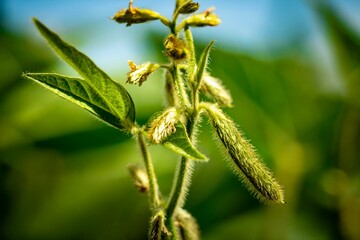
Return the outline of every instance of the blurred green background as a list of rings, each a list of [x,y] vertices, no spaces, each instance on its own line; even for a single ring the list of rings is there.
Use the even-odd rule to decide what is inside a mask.
[[[285,240],[360,239],[360,16],[360,5],[358,1],[263,0],[235,1],[201,1],[201,11],[214,4],[224,23],[217,28],[195,29],[194,34],[199,43],[198,52],[210,40],[217,39],[216,47],[211,56],[210,68],[212,75],[221,79],[234,96],[235,108],[225,110],[233,118],[256,147],[285,190],[286,204],[265,206],[252,198],[228,167],[223,155],[212,139],[212,133],[205,119],[199,135],[199,147],[210,159],[209,163],[196,165],[186,207],[198,220],[204,239],[254,239]],[[71,75],[76,74],[55,56],[36,32],[30,21],[31,16],[36,16],[65,39],[86,53],[117,81],[124,84],[128,58],[140,63],[144,61],[165,61],[162,51],[162,41],[166,35],[159,22],[126,28],[111,21],[107,18],[127,5],[127,1],[75,1],[7,0],[0,3],[0,239],[146,239],[149,218],[148,199],[134,188],[125,167],[130,163],[141,163],[141,158],[132,139],[94,119],[86,112],[32,83],[19,78],[22,72],[58,72]],[[163,87],[162,72],[154,76],[140,88],[136,86],[125,86],[133,97],[137,110],[137,122],[144,123],[152,113],[162,109],[164,100],[161,95]],[[160,146],[151,149],[162,193],[168,195],[177,159],[175,155]],[[172,1],[152,1],[138,0],[134,4],[171,15]]]

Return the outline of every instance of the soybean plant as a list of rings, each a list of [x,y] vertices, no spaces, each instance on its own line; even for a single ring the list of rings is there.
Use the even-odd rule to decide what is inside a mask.
[[[251,144],[245,138],[231,118],[222,111],[221,107],[232,107],[233,103],[230,93],[222,84],[220,80],[211,76],[207,69],[209,55],[215,41],[210,42],[203,50],[200,56],[196,58],[194,43],[191,29],[197,27],[216,26],[222,22],[214,12],[214,7],[198,14],[199,4],[190,0],[176,0],[172,18],[167,18],[153,10],[134,7],[132,0],[126,9],[119,10],[112,19],[127,26],[158,20],[170,31],[164,42],[164,53],[169,61],[165,63],[146,62],[137,66],[132,60],[128,62],[130,69],[125,83],[142,85],[154,71],[164,70],[165,99],[167,103],[163,111],[150,117],[147,125],[141,126],[136,123],[135,108],[132,98],[122,85],[114,81],[94,63],[91,59],[63,40],[34,17],[33,22],[41,34],[47,41],[52,49],[78,73],[81,77],[71,77],[53,73],[24,73],[22,77],[36,82],[51,91],[86,110],[107,124],[123,132],[133,135],[139,147],[143,160],[143,166],[131,165],[129,170],[136,186],[140,191],[148,193],[151,214],[148,239],[200,239],[199,229],[196,220],[184,208],[185,200],[195,162],[209,160],[196,147],[196,132],[202,117],[207,116],[214,130],[214,135],[228,154],[228,159],[236,173],[254,196],[264,202],[284,203],[283,190],[262,162]],[[161,195],[149,150],[149,144],[159,144],[170,149],[179,155],[178,166],[174,177],[172,189],[169,196]]]

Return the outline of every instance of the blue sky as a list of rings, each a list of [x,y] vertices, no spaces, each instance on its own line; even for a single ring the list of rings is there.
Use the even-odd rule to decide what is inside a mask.
[[[208,0],[200,2],[202,11],[211,6],[217,6],[216,12],[223,20],[223,24],[215,31],[228,40],[232,34],[246,45],[258,44],[264,36],[269,40],[282,38],[287,36],[297,30],[309,29],[314,22],[312,18],[312,11],[308,8],[311,4],[311,0],[251,0],[230,1]],[[29,26],[29,19],[32,15],[50,22],[61,24],[65,27],[82,23],[89,21],[106,20],[107,17],[111,17],[116,10],[127,6],[128,1],[124,0],[76,0],[78,1],[66,0],[59,1],[53,0],[3,0],[3,4],[5,9],[5,22],[9,27],[18,31],[22,31]],[[346,18],[360,31],[360,1],[356,0],[328,0],[331,4],[335,5],[341,14]],[[136,0],[134,5],[146,8],[150,8],[163,14],[170,17],[173,6],[173,1],[155,0]]]
[[[142,25],[133,25],[129,29],[108,19],[118,10],[127,6],[128,0],[79,0],[75,1],[67,0],[58,1],[54,0],[3,0],[5,26],[10,30],[17,33],[24,33],[37,39],[39,37],[31,23],[31,17],[35,16],[57,32],[74,45],[78,46],[97,62],[102,65],[114,67],[113,61],[126,61],[131,58],[137,62],[145,61],[147,56],[141,53],[146,52],[145,35],[148,30],[155,30],[161,28],[159,22]],[[222,18],[222,24],[217,27],[196,29],[194,35],[204,41],[216,40],[216,46],[225,47],[255,54],[260,53],[265,56],[275,50],[280,50],[291,44],[299,38],[311,52],[315,52],[317,56],[328,57],[323,31],[315,13],[309,6],[315,1],[309,0],[243,0],[235,1],[205,0],[200,2],[202,11],[212,6],[216,6],[216,13]],[[360,0],[328,0],[351,25],[360,32]],[[150,8],[170,18],[174,1],[156,0],[135,0],[134,5],[143,8]],[[73,30],[77,31],[75,36]],[[121,65],[126,67],[126,63]]]

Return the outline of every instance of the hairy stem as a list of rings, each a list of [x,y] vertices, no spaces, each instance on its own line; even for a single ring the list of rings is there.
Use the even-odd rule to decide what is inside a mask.
[[[150,206],[154,209],[159,206],[160,202],[159,195],[159,190],[157,180],[149,151],[145,141],[144,138],[142,131],[137,132],[137,141],[141,151],[149,180]]]
[[[177,169],[169,199],[165,209],[166,218],[165,225],[172,234],[172,239],[176,239],[177,232],[174,225],[173,218],[176,209],[184,205],[186,194],[188,190],[193,169],[193,161],[185,157],[182,157]],[[175,65],[172,73],[174,80],[180,99],[182,107],[187,110],[188,114],[186,120],[186,131],[191,141],[194,141],[193,137],[193,133],[197,123],[199,110],[198,112],[199,99],[198,89],[192,89],[192,102],[191,106],[188,97],[183,85],[183,80],[180,76],[178,67]],[[196,63],[194,43],[191,31],[189,27],[184,28],[187,45],[190,53],[190,58],[188,64],[189,82],[194,81],[197,64]],[[193,84],[189,85],[193,87]]]
[[[186,194],[189,186],[193,168],[193,161],[182,156],[180,163],[178,167],[174,184],[168,204],[166,207],[166,215],[167,217],[165,223],[168,229],[172,234],[172,236],[176,236],[176,231],[173,224],[173,216],[176,209],[184,204]]]
[[[176,23],[180,13],[179,10],[180,10],[182,6],[177,6],[179,7],[175,8],[172,19],[172,23],[170,28],[172,33],[176,35],[177,35]],[[184,2],[183,4],[185,4]]]
[[[182,207],[185,201],[186,194],[188,190],[190,183],[190,179],[192,174],[193,166],[193,160],[183,157],[182,157],[175,176],[173,186],[168,203],[165,210],[166,216],[166,220],[165,224],[169,230],[173,235],[176,234],[173,223],[173,216],[175,212],[178,207]],[[194,112],[188,120],[186,128],[188,134],[191,140],[192,140],[193,133],[196,125],[197,119],[197,112]]]
[[[174,184],[168,204],[166,207],[166,215],[169,221],[171,219],[176,208],[181,206],[182,204],[183,206],[184,194],[186,193],[186,189],[189,177],[191,176],[192,171],[192,161],[184,157],[182,157],[179,165],[177,171]]]
[[[194,74],[196,70],[196,62],[195,49],[194,42],[193,38],[192,33],[189,26],[186,26],[184,30],[185,32],[185,38],[190,54],[190,56],[188,64],[188,69],[189,81],[193,82],[194,80]]]
[[[184,85],[181,78],[179,73],[179,69],[177,65],[174,65],[173,70],[172,68],[172,73],[176,88],[177,91],[181,102],[181,105],[185,107],[183,108],[186,108],[190,105],[188,96],[185,90]]]

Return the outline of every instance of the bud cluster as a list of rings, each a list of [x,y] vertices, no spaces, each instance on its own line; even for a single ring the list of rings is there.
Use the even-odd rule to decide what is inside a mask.
[[[133,84],[139,84],[140,87],[144,81],[146,81],[148,76],[155,71],[160,67],[160,65],[155,63],[145,63],[137,66],[133,61],[129,60],[128,63],[130,68],[130,72],[127,75],[127,79],[126,83]]]
[[[164,54],[170,58],[172,60],[176,62],[180,62],[185,60],[187,59],[189,55],[189,51],[186,45],[185,41],[177,37],[173,34],[170,34],[166,39],[164,42],[164,48],[165,46]]]
[[[162,114],[152,121],[148,131],[148,139],[152,142],[156,144],[160,143],[165,139],[176,131],[176,125],[178,122],[180,117],[175,107],[171,107],[164,111]]]

